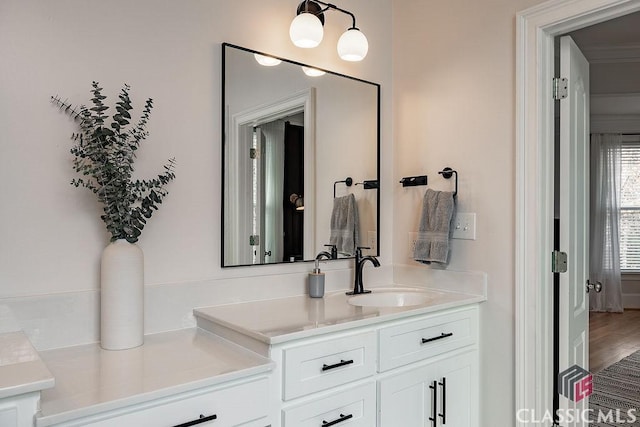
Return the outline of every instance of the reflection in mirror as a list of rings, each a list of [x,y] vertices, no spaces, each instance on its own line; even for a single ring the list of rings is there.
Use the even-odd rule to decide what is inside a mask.
[[[223,43],[223,174],[222,267],[267,264],[311,260],[344,230],[337,226],[334,201],[353,194],[358,212],[355,231],[358,240],[338,248],[341,257],[353,255],[353,246],[375,246],[368,253],[378,255],[379,230],[379,85]],[[353,176],[353,186],[334,184]]]

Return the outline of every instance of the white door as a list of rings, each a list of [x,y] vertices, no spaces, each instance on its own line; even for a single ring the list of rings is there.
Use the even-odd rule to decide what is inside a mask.
[[[559,370],[561,374],[576,365],[580,368],[565,376],[564,381],[558,383],[560,391],[560,408],[569,409],[574,413],[588,408],[588,399],[583,397],[588,391],[587,373],[588,369],[588,302],[585,285],[588,277],[589,225],[589,64],[572,39],[567,36],[561,38],[560,49],[560,60],[561,76],[568,79],[568,96],[560,101],[560,153],[559,157],[560,177],[560,250],[568,254],[567,272],[560,275]],[[571,426],[582,426],[586,424],[579,420],[561,424]]]

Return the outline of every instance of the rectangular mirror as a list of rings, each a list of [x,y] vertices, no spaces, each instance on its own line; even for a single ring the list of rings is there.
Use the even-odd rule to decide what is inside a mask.
[[[222,165],[222,267],[257,265],[312,260],[320,251],[330,251],[329,244],[339,241],[345,227],[337,227],[333,200],[355,199],[357,212],[355,226],[350,222],[346,228],[355,230],[355,243],[339,244],[338,257],[351,257],[353,253],[349,246],[373,246],[366,254],[378,255],[379,229],[379,191],[380,85],[226,43],[222,47],[222,116],[223,142]],[[271,62],[276,65],[260,65]]]

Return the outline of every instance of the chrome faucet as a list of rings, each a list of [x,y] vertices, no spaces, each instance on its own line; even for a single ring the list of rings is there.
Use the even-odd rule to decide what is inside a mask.
[[[362,249],[371,249],[368,247],[357,247],[355,257],[355,271],[354,290],[346,293],[348,295],[354,295],[366,293],[370,293],[370,290],[365,290],[363,284],[363,267],[366,261],[370,261],[374,267],[379,267],[380,264],[377,258],[373,256],[362,256]]]

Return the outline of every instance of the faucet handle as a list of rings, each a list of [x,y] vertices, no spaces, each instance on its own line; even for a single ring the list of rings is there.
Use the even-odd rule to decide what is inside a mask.
[[[337,259],[338,255],[337,246],[334,244],[326,244],[323,246],[328,247],[330,247],[331,255],[331,259]]]
[[[358,256],[362,256],[362,249],[367,250],[372,249],[369,247],[361,246],[357,246],[359,247],[356,247],[356,253]]]
[[[362,257],[362,251],[363,249],[367,250],[371,248],[369,247],[361,246],[357,246],[356,249],[355,258],[356,256],[356,261],[359,261]]]

